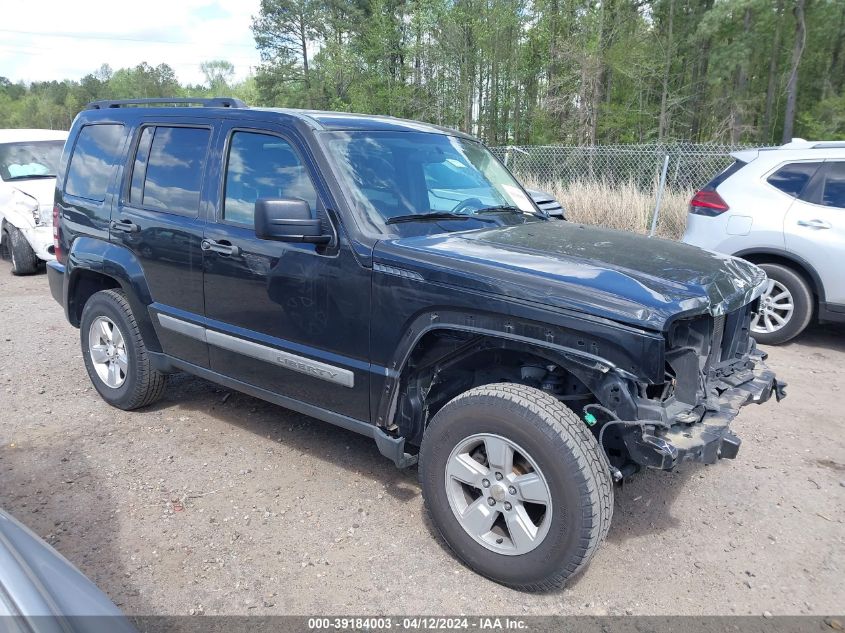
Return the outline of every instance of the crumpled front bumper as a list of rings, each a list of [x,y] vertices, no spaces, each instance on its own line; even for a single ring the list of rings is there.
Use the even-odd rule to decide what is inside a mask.
[[[711,464],[722,458],[733,458],[737,455],[741,442],[740,438],[730,430],[729,426],[742,407],[748,404],[761,404],[766,402],[774,395],[778,402],[785,397],[785,383],[778,381],[774,373],[760,359],[752,370],[747,370],[754,375],[747,380],[723,390],[716,400],[717,410],[707,410],[700,421],[692,424],[675,424],[669,427],[650,426],[647,422],[643,422],[642,432],[638,429],[627,437],[626,444],[633,460],[640,465],[658,469],[671,470],[684,461],[693,461]]]

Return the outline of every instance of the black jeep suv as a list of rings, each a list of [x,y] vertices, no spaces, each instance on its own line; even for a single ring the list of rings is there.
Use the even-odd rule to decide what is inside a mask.
[[[434,524],[457,555],[476,571],[508,586],[534,590],[557,586],[586,565],[607,533],[613,508],[613,484],[642,467],[670,470],[684,460],[710,463],[735,456],[741,441],[728,428],[740,407],[783,392],[749,334],[749,324],[767,279],[751,264],[677,243],[548,219],[503,165],[480,142],[456,131],[388,117],[247,107],[235,99],[212,99],[193,107],[171,101],[94,102],[75,119],[61,160],[54,209],[56,262],[49,264],[50,290],[80,333],[84,362],[95,388],[108,403],[125,410],[146,406],[162,395],[168,374],[182,370],[374,438],[381,452],[402,468],[418,462],[423,493]]]

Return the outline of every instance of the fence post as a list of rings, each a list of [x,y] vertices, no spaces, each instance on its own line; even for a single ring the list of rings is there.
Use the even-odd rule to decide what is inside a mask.
[[[680,151],[676,157],[676,166],[674,172],[673,182],[673,186],[677,187],[681,163],[681,156]]]
[[[658,188],[655,206],[653,214],[649,237],[654,236],[656,230],[659,213],[666,182],[669,160],[669,154],[667,153],[664,158],[661,176]]]

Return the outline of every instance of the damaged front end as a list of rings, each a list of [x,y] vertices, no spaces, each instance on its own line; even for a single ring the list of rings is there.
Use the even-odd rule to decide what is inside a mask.
[[[666,334],[666,380],[663,384],[644,387],[637,401],[637,423],[622,423],[626,427],[619,433],[631,460],[639,466],[670,470],[686,460],[713,464],[720,458],[734,458],[737,454],[741,441],[728,427],[743,405],[764,403],[774,395],[778,401],[785,397],[784,385],[765,364],[766,354],[757,349],[755,341],[750,335],[750,324],[758,302],[758,294],[752,301],[729,311],[715,310],[708,314],[675,320]]]

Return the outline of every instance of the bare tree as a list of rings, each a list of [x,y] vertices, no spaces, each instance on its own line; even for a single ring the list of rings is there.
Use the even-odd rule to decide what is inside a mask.
[[[748,75],[747,70],[748,60],[746,56],[738,61],[735,73],[735,84],[734,97],[731,101],[730,118],[730,141],[735,144],[740,142],[742,132],[743,132],[745,100],[748,84]],[[743,39],[747,40],[750,30],[752,13],[749,5],[744,12],[743,27]]]
[[[668,99],[669,97],[669,81],[673,56],[674,41],[673,40],[673,28],[675,4],[675,0],[670,0],[669,5],[669,12],[667,32],[667,39],[665,55],[665,61],[663,77],[658,136],[659,140],[663,140],[668,131],[669,125]]]
[[[778,0],[778,4],[776,10],[776,19],[775,31],[773,39],[769,64],[768,80],[763,123],[763,139],[768,143],[772,142],[772,123],[774,102],[774,98],[778,82],[778,71],[780,55],[781,33],[782,28],[784,5],[784,0]]]
[[[806,43],[806,29],[804,9],[806,0],[795,0],[795,5],[793,11],[796,21],[795,41],[793,49],[791,71],[786,90],[787,94],[782,142],[787,143],[792,139],[796,107],[799,67]]]

